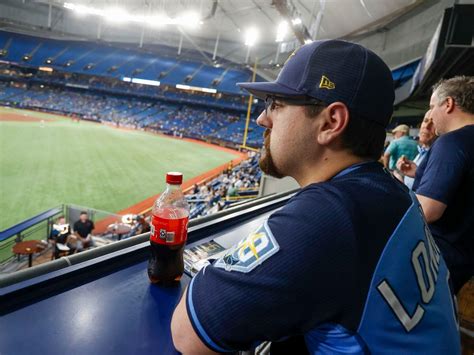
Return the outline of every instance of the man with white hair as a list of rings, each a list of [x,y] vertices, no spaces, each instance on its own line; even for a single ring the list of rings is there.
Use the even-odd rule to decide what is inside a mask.
[[[460,289],[474,274],[474,91],[474,77],[459,76],[446,80],[442,80],[433,87],[433,91],[430,101],[430,112],[436,132],[440,136],[428,153],[428,155],[417,168],[413,162],[406,160],[399,166],[403,174],[416,177],[413,188],[417,195],[432,233],[441,251],[451,273],[454,291],[457,293]]]
[[[418,166],[426,158],[427,154],[437,137],[435,131],[434,125],[431,116],[431,111],[429,110],[426,112],[420,127],[418,144],[418,155],[414,158],[413,162]],[[404,176],[403,183],[412,190],[415,177]],[[400,165],[406,160],[406,156],[402,156],[397,163],[397,169],[401,172]]]

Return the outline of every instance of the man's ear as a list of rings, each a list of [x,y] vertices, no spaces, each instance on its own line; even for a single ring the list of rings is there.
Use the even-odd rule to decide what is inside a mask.
[[[340,137],[346,128],[349,121],[349,111],[347,107],[344,103],[336,102],[331,104],[322,112],[320,116],[321,122],[320,122],[317,140],[320,145],[327,145],[331,143],[339,137]]]
[[[446,113],[452,113],[455,107],[455,102],[453,98],[448,96],[446,99]]]

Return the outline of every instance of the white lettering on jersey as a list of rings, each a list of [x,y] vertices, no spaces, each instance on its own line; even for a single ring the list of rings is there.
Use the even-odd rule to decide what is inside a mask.
[[[428,244],[427,250],[425,241],[419,241],[412,253],[411,258],[411,263],[415,274],[418,287],[421,296],[421,300],[424,304],[428,304],[434,295],[438,274],[440,258],[440,253],[438,248],[435,243],[427,226],[425,226],[425,234]],[[384,280],[376,287],[407,332],[410,332],[421,320],[425,311],[420,302],[417,302],[414,313],[411,317],[405,307],[392,288],[389,284],[388,280]]]

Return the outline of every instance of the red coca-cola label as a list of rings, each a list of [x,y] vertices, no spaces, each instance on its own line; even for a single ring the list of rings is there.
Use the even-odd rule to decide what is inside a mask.
[[[152,216],[151,224],[150,241],[160,244],[169,245],[177,245],[185,243],[187,239],[187,229],[189,217],[182,218],[178,219],[168,219],[156,216]]]

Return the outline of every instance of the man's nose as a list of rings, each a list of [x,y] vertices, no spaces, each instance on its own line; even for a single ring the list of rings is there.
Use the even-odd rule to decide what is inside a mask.
[[[267,128],[271,128],[271,122],[268,117],[265,110],[264,109],[257,119],[256,122],[259,126]]]

